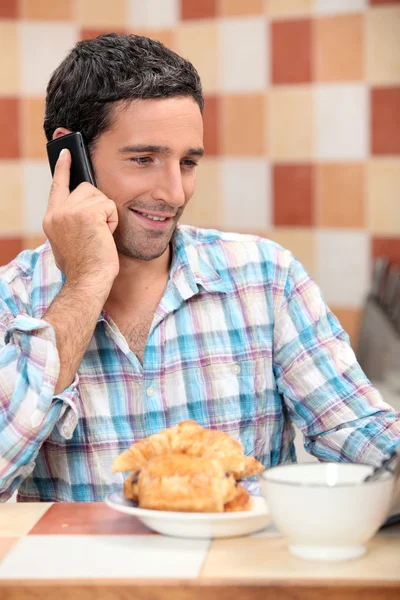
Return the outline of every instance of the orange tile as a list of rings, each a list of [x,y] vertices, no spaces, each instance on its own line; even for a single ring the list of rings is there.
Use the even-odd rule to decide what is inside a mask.
[[[390,262],[400,267],[400,236],[395,237],[373,237],[372,242],[372,258],[383,257],[388,258]]]
[[[265,104],[263,95],[258,94],[256,95],[245,94],[241,95],[224,95],[222,98],[222,150],[224,154],[232,156],[258,156],[265,154],[265,116],[264,114]]]
[[[46,236],[43,234],[44,235],[25,236],[22,241],[24,251],[26,249],[31,249],[33,250],[42,245],[46,240]]]
[[[107,27],[108,31],[112,30],[116,27],[124,27],[127,20],[127,8],[125,0],[112,0],[112,3],[108,0],[80,0],[77,3],[77,19],[78,23],[86,28],[99,28]]]
[[[22,152],[24,157],[38,159],[47,159],[46,146],[46,138],[43,129],[43,125],[45,102],[45,98],[32,98],[26,97],[22,99],[23,128],[24,132]]]
[[[400,82],[400,46],[399,42],[400,36],[400,8],[399,3],[387,5],[381,8],[374,9],[367,11],[365,15],[366,47],[366,77],[369,82],[375,84],[395,84]]]
[[[220,137],[219,133],[221,120],[220,100],[219,97],[213,96],[205,96],[205,106],[203,115],[204,129],[204,145],[206,156],[214,156],[220,154]]]
[[[80,31],[80,40],[87,40],[96,38],[100,35],[105,34],[110,32],[109,28],[106,27],[102,28],[82,28]],[[113,33],[123,34],[128,32],[123,28],[117,28],[113,27]]]
[[[314,219],[314,194],[313,167],[309,164],[287,164],[283,165],[274,165],[273,170],[273,221],[275,226],[312,226]]]
[[[364,178],[365,172],[363,163],[331,163],[327,164],[317,164],[316,169],[316,224],[323,227],[345,227],[360,228],[365,226],[365,187]]]
[[[121,514],[113,510],[103,503],[89,503],[78,502],[74,503],[55,503],[49,509],[30,531],[28,535],[105,535],[110,534],[114,535],[149,534],[153,533],[138,520],[128,515]]]
[[[11,549],[17,542],[19,538],[16,538],[10,537],[8,538],[0,538],[0,560],[2,560],[8,553]]]
[[[8,264],[12,260],[16,257],[18,253],[22,251],[22,238],[0,238],[0,266]]]
[[[0,18],[16,18],[18,17],[18,13],[19,1],[17,0],[1,0],[0,5]]]
[[[264,6],[263,0],[220,0],[220,16],[248,16],[252,15],[263,14]]]
[[[359,14],[343,14],[319,18],[314,21],[315,33],[315,77],[317,81],[351,81],[363,79],[364,73],[363,63],[364,59],[364,51],[363,16]]]
[[[2,20],[0,23],[0,54],[1,58],[0,65],[0,95],[14,96],[18,95],[20,88],[20,56],[18,26],[18,21],[14,20]]]
[[[311,20],[307,19],[287,21],[273,21],[271,25],[272,79],[273,83],[277,84],[310,82],[312,79],[312,29]]]
[[[372,154],[400,154],[400,120],[399,116],[400,98],[400,86],[396,87],[376,88],[371,90],[371,115],[372,120],[371,124],[372,130]]]
[[[53,0],[21,0],[20,9],[22,17],[27,19],[56,20],[72,20],[74,17],[72,0],[63,0],[60,2],[56,2]]]
[[[19,131],[20,133],[20,104],[17,98],[0,98],[0,159],[7,159],[18,158],[20,154]]]
[[[336,316],[340,322],[343,328],[350,337],[351,345],[353,349],[357,348],[360,327],[361,317],[361,309],[351,308],[342,308],[331,306],[330,309]]]
[[[217,0],[181,0],[181,17],[183,20],[190,19],[197,19],[212,18],[217,16]]]
[[[313,107],[313,93],[309,86],[294,86],[284,89],[280,89],[273,86],[271,91],[268,95],[268,143],[269,153],[275,161],[287,161],[294,162],[312,159],[314,152],[314,130]]]

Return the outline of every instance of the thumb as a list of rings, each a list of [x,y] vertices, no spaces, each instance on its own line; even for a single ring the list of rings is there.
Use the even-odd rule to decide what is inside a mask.
[[[61,151],[55,167],[52,185],[51,187],[49,199],[49,206],[55,206],[65,201],[70,194],[69,186],[70,182],[71,155],[68,149],[64,147]]]

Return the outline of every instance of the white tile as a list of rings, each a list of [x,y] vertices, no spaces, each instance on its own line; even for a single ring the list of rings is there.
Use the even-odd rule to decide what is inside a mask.
[[[367,158],[369,143],[369,124],[368,93],[365,84],[335,84],[317,86],[315,93],[315,117],[316,155],[318,160],[342,160],[363,159]]]
[[[23,207],[24,221],[23,228],[25,233],[32,234],[39,234],[43,233],[42,226],[42,222],[48,203],[48,198],[52,180],[49,166],[46,161],[39,160],[23,161]]]
[[[179,9],[178,0],[129,0],[128,5],[128,21],[130,25],[143,28],[155,28],[159,29],[176,27],[179,19]]]
[[[267,53],[269,48],[268,41],[268,25],[265,19],[261,17],[253,17],[251,18],[240,18],[224,19],[219,23],[221,48],[220,59],[221,82],[223,90],[232,92],[239,91],[263,91],[267,85],[269,80]]]
[[[19,28],[21,51],[21,84],[23,93],[44,95],[51,74],[78,40],[78,28],[75,24],[55,22],[21,22]]]
[[[366,10],[367,6],[367,0],[315,0],[315,8],[317,13],[324,14],[328,14],[350,12],[360,12]]]
[[[356,308],[362,305],[369,290],[370,284],[370,244],[368,232],[364,231],[331,229],[317,232],[317,280],[320,286],[325,300],[328,304],[338,307]]]
[[[198,577],[207,552],[209,541],[173,538],[148,535],[144,536],[132,535],[55,536],[51,535],[37,536],[33,535],[22,538],[7,555],[0,567],[0,579],[16,579],[111,578],[180,578],[186,579]]]
[[[224,228],[241,231],[251,230],[262,231],[268,228],[271,223],[271,173],[270,166],[264,158],[251,158],[226,159],[222,161],[223,214]]]

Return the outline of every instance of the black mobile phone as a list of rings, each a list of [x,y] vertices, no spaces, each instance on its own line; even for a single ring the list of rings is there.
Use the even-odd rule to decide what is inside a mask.
[[[74,132],[60,137],[47,143],[46,147],[51,171],[52,175],[54,175],[55,166],[62,148],[67,148],[71,154],[70,191],[72,192],[81,182],[88,182],[96,186],[94,173],[88,150],[81,132]]]

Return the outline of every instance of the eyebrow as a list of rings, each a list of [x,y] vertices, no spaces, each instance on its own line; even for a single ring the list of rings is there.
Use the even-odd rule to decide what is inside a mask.
[[[158,153],[167,155],[172,153],[172,149],[166,146],[154,145],[138,144],[140,145],[130,145],[122,147],[119,151],[121,154],[144,153]],[[199,147],[197,148],[190,148],[186,151],[184,153],[185,156],[200,156],[200,157],[204,155],[204,148]]]

